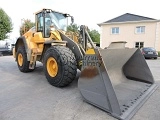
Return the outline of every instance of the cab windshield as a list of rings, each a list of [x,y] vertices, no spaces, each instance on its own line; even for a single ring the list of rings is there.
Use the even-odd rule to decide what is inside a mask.
[[[50,12],[50,14],[49,12],[47,16],[46,14],[45,22],[48,22],[49,20],[49,24],[54,26],[56,29],[60,29],[66,31],[67,27],[67,17],[63,14],[56,12]]]

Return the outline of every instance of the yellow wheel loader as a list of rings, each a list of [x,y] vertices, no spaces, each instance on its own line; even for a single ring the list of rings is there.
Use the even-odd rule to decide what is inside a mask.
[[[78,86],[79,90],[85,101],[105,111],[111,115],[119,119],[130,119],[149,97],[156,89],[157,87],[155,83],[151,72],[144,58],[139,49],[135,48],[125,48],[125,42],[121,41],[114,42],[109,45],[106,49],[102,49],[95,46],[92,40],[87,31],[87,27],[82,25],[78,34],[71,32],[66,32],[67,22],[67,18],[71,17],[72,22],[74,21],[72,16],[69,15],[69,14],[57,12],[50,9],[43,9],[36,13],[35,14],[35,20],[36,26],[32,28],[28,31],[22,36],[18,38],[13,51],[13,54],[17,63],[18,67],[21,72],[30,72],[34,70],[36,66],[36,61],[42,62],[46,78],[51,85],[58,87],[63,87],[68,85],[75,79],[77,72],[78,68],[81,72],[78,82]]]

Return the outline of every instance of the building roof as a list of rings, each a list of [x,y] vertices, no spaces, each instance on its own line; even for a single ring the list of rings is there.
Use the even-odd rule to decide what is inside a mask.
[[[149,20],[156,20],[156,19],[151,18],[137,15],[128,13],[126,13],[122,15],[112,19],[102,23],[108,23],[117,22],[121,22],[134,21],[141,21],[146,20],[144,21]]]

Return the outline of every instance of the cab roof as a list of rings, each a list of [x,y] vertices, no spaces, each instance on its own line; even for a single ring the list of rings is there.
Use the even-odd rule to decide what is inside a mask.
[[[65,14],[70,15],[67,13],[65,13],[57,11],[51,9],[45,8],[42,9],[34,13],[35,14],[37,14],[45,10],[51,10],[51,11],[63,14]]]

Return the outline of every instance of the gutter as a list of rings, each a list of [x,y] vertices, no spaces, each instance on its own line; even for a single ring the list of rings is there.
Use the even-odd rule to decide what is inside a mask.
[[[139,21],[131,21],[117,22],[113,22],[105,23],[101,23],[97,24],[98,26],[107,25],[117,24],[121,24],[134,23],[142,23],[146,22],[144,23],[156,22],[160,22],[160,20],[143,20]]]

